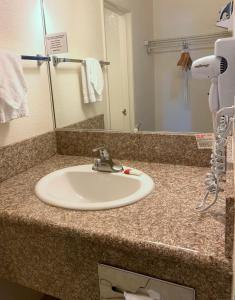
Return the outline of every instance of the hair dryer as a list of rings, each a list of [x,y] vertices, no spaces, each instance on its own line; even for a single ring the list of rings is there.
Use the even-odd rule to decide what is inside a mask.
[[[222,107],[228,107],[234,105],[235,87],[235,38],[226,38],[217,40],[215,44],[215,54],[213,55],[201,58],[193,62],[191,70],[192,72],[192,77],[199,79],[211,79],[211,86],[209,94],[209,105],[211,112],[215,112],[219,111]]]
[[[218,78],[220,74],[221,74],[223,70],[221,70],[221,63],[223,59],[214,55],[204,57],[197,60],[192,64],[192,76],[197,79],[210,79],[211,81],[211,86],[209,94],[209,104],[210,110],[211,112],[215,112],[219,110],[219,105],[220,107],[219,101],[218,82]]]
[[[211,158],[211,170],[207,175],[205,183],[207,187],[206,194],[197,209],[202,212],[206,211],[216,203],[219,193],[224,190],[219,186],[223,181],[226,174],[226,150],[227,136],[231,133],[234,111],[235,81],[235,38],[228,38],[217,40],[215,44],[215,55],[208,56],[197,60],[192,64],[192,77],[200,79],[211,79],[211,86],[209,94],[209,106],[213,116],[215,140],[213,152]],[[210,195],[213,195],[213,201],[208,204],[208,199]]]

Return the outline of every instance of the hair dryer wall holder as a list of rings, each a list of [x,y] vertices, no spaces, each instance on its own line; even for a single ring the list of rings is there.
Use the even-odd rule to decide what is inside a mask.
[[[205,182],[207,189],[205,196],[201,202],[196,209],[201,212],[205,212],[214,205],[217,201],[220,193],[224,191],[221,186],[226,180],[227,163],[226,152],[227,138],[231,135],[234,119],[234,115],[235,107],[234,106],[230,107],[226,107],[221,109],[216,113],[216,117],[217,127],[215,134],[215,141],[210,163],[211,163],[211,171],[207,174]],[[212,196],[212,200],[208,202],[210,196]]]

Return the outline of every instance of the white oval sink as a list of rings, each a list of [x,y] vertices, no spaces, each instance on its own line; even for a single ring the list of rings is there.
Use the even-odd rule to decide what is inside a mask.
[[[62,169],[49,174],[42,178],[36,185],[35,190],[36,194],[40,200],[51,205],[70,209],[85,210],[98,210],[107,209],[124,206],[135,202],[147,196],[154,189],[154,182],[149,176],[143,173],[139,176],[131,175],[126,175],[122,173],[105,173],[97,172],[92,170],[92,165],[81,165]]]

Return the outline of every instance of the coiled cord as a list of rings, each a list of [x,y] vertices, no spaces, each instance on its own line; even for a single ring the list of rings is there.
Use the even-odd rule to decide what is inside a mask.
[[[201,202],[196,209],[201,212],[205,212],[210,208],[217,202],[219,193],[225,190],[220,187],[220,183],[225,182],[226,168],[226,150],[227,138],[230,132],[232,125],[231,119],[227,116],[222,116],[220,118],[216,133],[216,137],[213,152],[211,156],[211,162],[210,160],[211,168],[211,172],[207,173],[205,181],[206,189],[206,193],[204,198]],[[212,201],[207,204],[208,199],[211,194],[213,197]]]

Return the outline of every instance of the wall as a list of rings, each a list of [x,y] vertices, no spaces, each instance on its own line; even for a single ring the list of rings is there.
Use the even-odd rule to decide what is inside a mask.
[[[144,43],[145,40],[153,40],[153,0],[109,0],[107,1],[118,7],[124,9],[131,14],[132,34],[133,65],[134,92],[135,118],[135,123],[142,122],[141,130],[154,130],[154,78],[153,57],[148,55],[145,48]]]
[[[56,55],[58,56],[82,59],[88,57],[93,57],[101,60],[104,59],[104,53],[103,10],[103,4],[101,0],[72,0],[68,1],[64,0],[44,0],[44,8],[45,12],[47,33],[67,32],[68,42],[68,53]],[[101,114],[106,114],[106,97],[104,93],[102,102],[87,104],[83,103],[82,89],[80,69],[80,64],[72,63],[65,63],[59,65],[55,68],[51,66],[52,76],[53,92],[55,103],[56,121],[59,128],[73,124]]]
[[[216,32],[223,30],[215,26],[215,22],[217,21],[218,12],[221,7],[225,5],[229,1],[223,0],[206,0],[208,1],[200,0],[195,1],[181,0],[176,1],[168,0],[154,0],[154,32],[155,38],[161,38],[159,39],[167,38],[201,34],[208,34]]]
[[[189,75],[189,98],[187,102],[184,97],[185,92],[184,85],[184,75],[181,69],[176,65],[180,55],[180,50],[175,52],[156,54],[154,55],[155,63],[155,124],[156,130],[165,131],[179,131],[208,132],[212,131],[212,125],[211,116],[208,105],[208,93],[210,86],[210,82],[203,80],[194,80]],[[179,37],[192,35],[209,34],[222,31],[222,29],[215,26],[217,19],[219,9],[227,2],[223,0],[210,0],[206,1],[202,0],[196,1],[180,0],[176,2],[169,0],[154,0],[154,33],[155,39],[162,39]],[[193,60],[213,53],[213,48],[202,50],[191,50],[190,54]]]
[[[39,54],[44,54],[43,30],[42,23],[40,5],[40,0],[24,0],[22,5],[22,0],[0,0],[0,48],[10,50],[20,54],[34,55]],[[38,68],[36,62],[29,62],[23,61],[24,73],[28,88],[28,100],[30,111],[30,117],[14,120],[5,124],[0,124],[0,147],[16,142],[53,130],[53,126],[50,99],[49,89],[46,64]],[[0,279],[0,299],[8,300],[20,300],[27,299],[36,300],[41,299],[42,295],[36,292]]]
[[[25,54],[29,55],[44,54],[44,50],[43,31],[40,6],[40,0],[24,0],[23,7],[22,6],[22,0],[2,0],[0,3],[0,48],[11,50],[19,54]],[[0,147],[9,144],[37,135],[53,130],[53,125],[51,109],[47,70],[46,63],[39,68],[38,69],[36,62],[23,61],[24,72],[28,88],[28,100],[30,111],[30,116],[9,122],[0,126]]]

